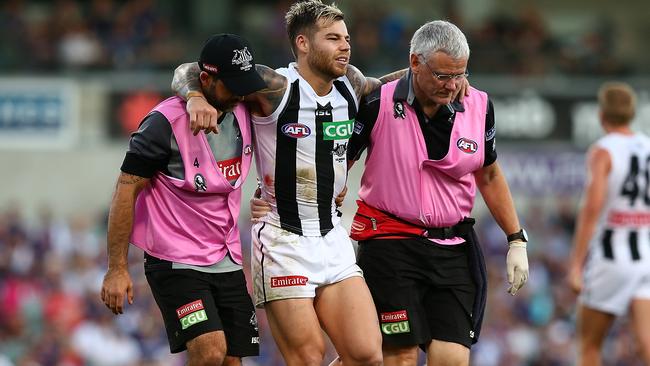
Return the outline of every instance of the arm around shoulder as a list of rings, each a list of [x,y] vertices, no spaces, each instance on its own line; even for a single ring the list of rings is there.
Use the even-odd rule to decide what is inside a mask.
[[[179,96],[186,100],[187,100],[194,95],[202,95],[199,77],[200,69],[197,62],[190,63],[185,63],[180,65],[175,69],[171,86],[172,90]]]
[[[245,99],[250,109],[252,114],[259,116],[269,116],[278,108],[283,99],[285,93],[288,87],[288,81],[286,77],[273,69],[265,65],[256,64],[256,70],[268,87],[252,94],[248,95]]]
[[[408,69],[404,69],[392,72],[381,77],[379,79],[371,77],[366,77],[359,69],[352,65],[348,65],[346,76],[350,82],[359,100],[384,84],[391,81],[396,80],[405,75]]]
[[[175,69],[171,87],[174,92],[180,97],[187,101],[186,109],[189,116],[190,128],[195,136],[202,130],[209,132],[220,133],[216,123],[222,112],[216,110],[213,106],[208,103],[203,94],[199,77],[201,69],[196,61],[192,63],[185,63],[180,65]]]

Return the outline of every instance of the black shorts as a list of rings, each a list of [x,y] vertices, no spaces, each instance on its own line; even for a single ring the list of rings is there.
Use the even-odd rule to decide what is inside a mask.
[[[359,243],[358,264],[362,269],[376,307],[384,343],[399,346],[419,345],[424,348],[432,339],[457,343],[470,348],[474,337],[472,314],[476,288],[471,276],[467,254],[468,244],[450,245],[440,245],[425,239],[415,238],[411,239],[388,239],[363,241]]]
[[[145,274],[150,287],[163,316],[171,352],[176,353],[185,351],[187,342],[202,334],[220,330],[224,330],[227,346],[227,355],[236,357],[255,356],[259,355],[259,339],[257,321],[253,304],[247,289],[243,270],[223,273],[206,273],[188,269],[172,269],[172,263],[145,254]]]

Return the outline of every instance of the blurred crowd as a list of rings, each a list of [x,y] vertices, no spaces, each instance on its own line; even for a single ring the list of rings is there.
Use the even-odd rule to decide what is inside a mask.
[[[93,217],[73,217],[62,221],[54,218],[50,211],[44,209],[38,221],[30,224],[22,218],[18,206],[4,208],[0,213],[0,355],[0,366],[137,366],[181,366],[185,360],[183,355],[170,355],[160,314],[146,284],[142,263],[142,252],[132,246],[130,254],[130,271],[135,287],[135,304],[126,306],[124,315],[115,316],[101,303],[99,293],[106,266],[105,244],[106,230],[106,213]],[[507,294],[505,277],[505,244],[503,235],[489,215],[478,214],[478,229],[489,270],[489,294],[487,311],[480,342],[472,349],[472,366],[571,365],[575,362],[574,296],[564,284],[566,264],[575,217],[575,201],[563,199],[550,206],[547,197],[528,201],[522,219],[532,238],[529,254],[531,272],[529,283],[514,297]],[[618,321],[605,347],[605,364],[640,365],[634,356],[634,343],[623,319]],[[261,337],[261,357],[246,360],[245,365],[281,366],[283,362],[271,336],[263,311],[258,311]],[[244,253],[248,253],[250,243],[248,221],[245,217],[241,220]],[[328,360],[335,356],[330,348]],[[246,264],[247,278],[251,279]]]
[[[170,356],[161,316],[146,285],[141,250],[130,248],[130,271],[135,287],[135,303],[119,316],[113,316],[101,301],[99,293],[106,266],[106,212],[97,215],[60,218],[53,209],[44,208],[36,221],[24,219],[19,205],[0,204],[0,366],[181,366],[185,361],[182,355]],[[261,62],[277,68],[292,59],[284,29],[284,14],[292,1],[251,1],[232,8],[226,22],[208,30],[198,27],[191,8],[200,1],[177,2],[149,0],[62,0],[48,1],[5,0],[0,3],[0,69],[6,73],[27,72],[58,74],[68,71],[132,71],[169,70],[179,63],[194,59],[206,35],[217,32],[243,33],[252,41]],[[568,365],[575,364],[575,297],[563,283],[576,212],[577,193],[569,199],[531,198],[520,193],[516,200],[524,225],[532,239],[529,254],[531,272],[529,284],[514,297],[506,294],[505,267],[505,239],[489,214],[477,211],[478,231],[487,259],[489,275],[489,300],[481,338],[472,351],[473,366]],[[467,33],[472,53],[469,70],[473,74],[510,74],[526,76],[561,74],[600,76],[622,76],[635,71],[635,64],[623,61],[616,52],[617,28],[606,20],[569,38],[553,34],[535,6],[525,6],[512,14],[490,16],[477,26],[464,26],[463,16],[453,7],[453,1],[444,1],[443,11],[431,17],[451,19]],[[412,13],[375,6],[372,0],[337,1],[345,12],[353,44],[352,63],[373,76],[406,66],[409,38],[423,20],[413,19]],[[635,345],[623,318],[616,323],[603,352],[605,364],[640,365],[633,355]],[[245,361],[245,365],[283,365],[263,313],[258,311],[262,356]],[[242,241],[246,255],[250,244],[248,220],[242,216]]]
[[[284,30],[284,14],[293,1],[257,2],[228,7],[233,13],[211,26],[201,26],[196,16],[199,1],[185,2],[95,0],[89,1],[67,0],[46,1],[6,0],[0,6],[0,70],[55,72],[70,70],[144,70],[167,69],[192,59],[209,33],[224,32],[240,33],[251,39],[262,62],[274,67],[284,66],[292,58]],[[450,1],[443,2],[442,10],[428,18],[414,19],[413,9],[390,6],[378,7],[368,0],[338,1],[345,13],[353,45],[352,62],[370,75],[379,75],[406,65],[410,37],[424,20],[436,18],[449,19],[459,25],[467,34],[472,52],[469,72],[477,74],[513,74],[527,76],[555,74],[621,76],[638,70],[617,56],[617,29],[611,21],[603,20],[568,37],[552,33],[539,9],[530,3],[513,14],[494,14],[477,25],[465,26],[462,15]],[[215,3],[215,14],[222,8]]]
[[[183,39],[179,29],[173,29],[169,19],[171,14],[163,14],[154,0],[123,1],[103,0],[84,1],[62,0],[44,2],[15,0],[6,0],[0,6],[0,69],[31,71],[47,73],[78,69],[89,70],[111,70],[150,69],[175,64],[183,54]]]

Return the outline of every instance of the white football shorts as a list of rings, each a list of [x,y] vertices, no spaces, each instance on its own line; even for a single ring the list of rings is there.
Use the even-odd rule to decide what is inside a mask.
[[[339,224],[324,236],[301,236],[265,222],[258,222],[252,228],[251,265],[252,269],[254,302],[257,307],[263,307],[264,303],[276,300],[295,298],[314,298],[318,287],[336,283],[351,277],[362,276],[362,272],[356,263],[356,257],[352,243],[346,230]]]
[[[635,299],[650,299],[650,261],[646,260],[634,263],[618,261],[599,257],[597,258],[590,258],[585,267],[583,281],[583,289],[580,295],[579,300],[584,306],[618,316],[624,315],[628,311],[631,301]]]

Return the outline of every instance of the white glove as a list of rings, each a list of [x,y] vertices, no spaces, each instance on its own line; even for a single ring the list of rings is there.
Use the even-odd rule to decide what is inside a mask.
[[[506,262],[508,282],[510,286],[507,292],[513,295],[526,283],[529,273],[529,269],[526,248],[526,242],[518,240],[509,243],[509,249],[507,255]]]

